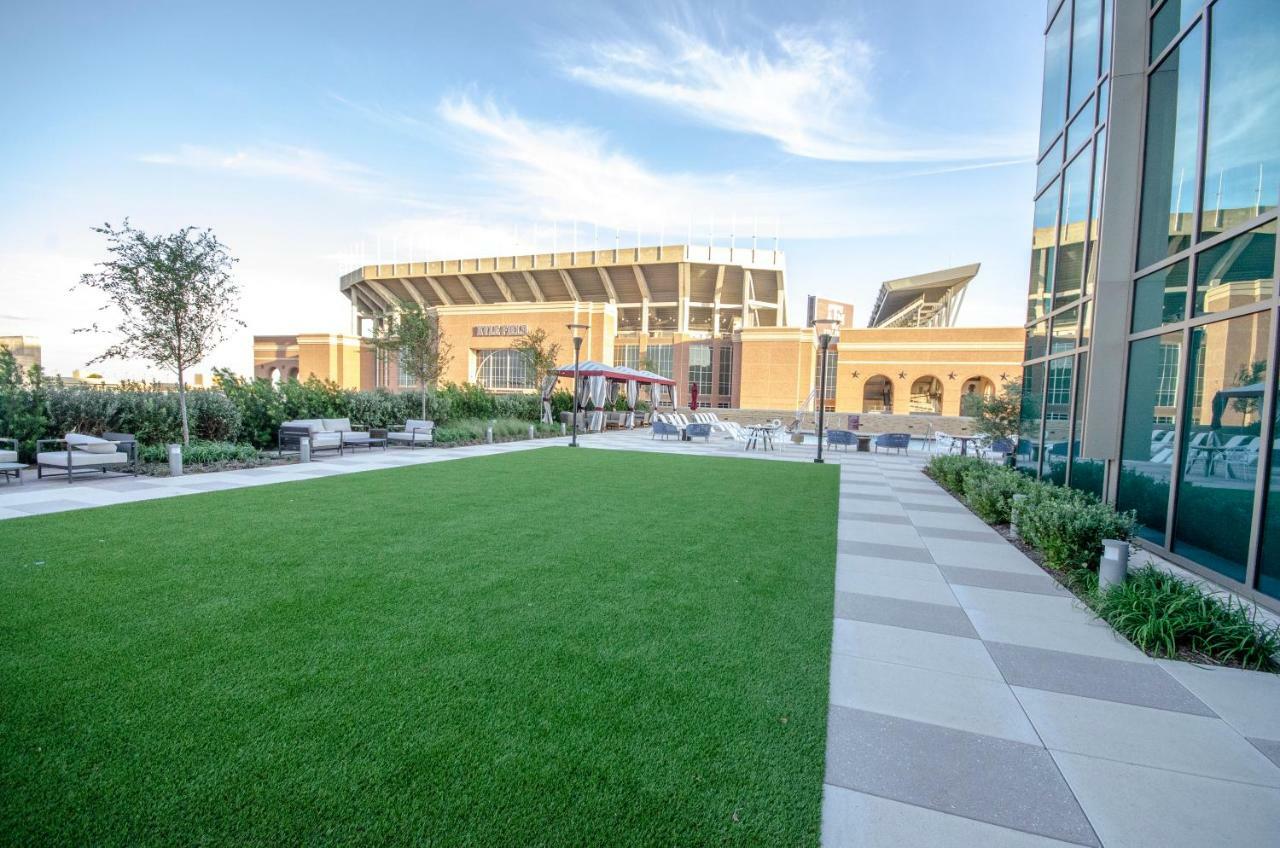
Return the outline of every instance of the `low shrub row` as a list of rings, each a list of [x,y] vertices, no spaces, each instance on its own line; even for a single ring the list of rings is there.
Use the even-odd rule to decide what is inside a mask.
[[[560,426],[507,417],[494,419],[469,419],[455,420],[436,427],[434,431],[435,444],[453,446],[487,441],[487,430],[492,424],[494,441],[510,441],[528,438],[529,427],[534,427],[535,437],[543,437],[560,434]]]
[[[1134,570],[1125,583],[1100,592],[1097,571],[1103,539],[1132,540],[1137,520],[1133,512],[1118,512],[1093,494],[1035,480],[1021,472],[971,457],[941,456],[932,458],[924,471],[940,485],[964,501],[981,519],[992,524],[1008,524],[1015,518],[1020,539],[1041,554],[1045,567],[1054,571],[1095,613],[1145,652],[1157,656],[1207,660],[1256,669],[1279,670],[1280,629],[1259,621],[1251,610],[1229,596],[1207,594],[1192,583],[1148,565]],[[1026,496],[1017,504],[1014,516],[1015,495]]]
[[[239,443],[194,440],[189,444],[182,447],[184,465],[205,465],[238,462],[242,463],[256,461],[260,455],[259,450],[250,445]],[[167,444],[140,444],[138,458],[141,463],[168,463]]]

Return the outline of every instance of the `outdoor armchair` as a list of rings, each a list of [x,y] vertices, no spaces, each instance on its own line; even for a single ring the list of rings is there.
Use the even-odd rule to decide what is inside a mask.
[[[709,441],[712,431],[712,424],[705,422],[695,422],[688,425],[685,429],[686,436],[690,438],[695,437],[702,437],[705,441]]]
[[[10,444],[10,449],[0,448],[0,462],[18,462],[18,440],[15,438],[0,438],[0,445]]]
[[[52,469],[49,474],[65,475],[68,484],[77,476],[125,468],[136,477],[136,442],[130,434],[107,434],[117,438],[103,438],[77,433],[68,433],[64,438],[36,440],[37,478],[46,476],[46,469]],[[54,449],[61,444],[66,449]]]
[[[660,436],[665,440],[672,436],[680,438],[682,434],[682,430],[675,425],[667,422],[663,416],[660,416],[655,418],[652,424],[652,431],[651,440]]]
[[[826,432],[826,440],[829,447],[843,446],[847,452],[848,447],[856,444],[855,435],[851,430],[837,429],[833,429]]]
[[[387,436],[388,442],[400,445],[407,445],[412,448],[422,445],[433,445],[434,420],[411,419],[406,421],[403,429],[399,431],[388,431]]]
[[[885,433],[877,436],[874,443],[876,453],[881,448],[888,450],[896,450],[900,452],[904,452],[910,448],[910,433]]]

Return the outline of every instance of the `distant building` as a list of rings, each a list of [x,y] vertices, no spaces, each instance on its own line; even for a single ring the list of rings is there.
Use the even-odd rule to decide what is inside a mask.
[[[972,264],[884,282],[881,286],[867,326],[878,328],[901,327],[954,327],[967,285],[978,273],[981,264]]]
[[[854,304],[831,300],[814,295],[809,295],[807,299],[806,326],[813,326],[816,320],[828,320],[835,321],[837,326],[843,329],[851,329],[854,325]]]
[[[0,346],[7,347],[14,356],[18,364],[24,371],[41,364],[41,346],[38,338],[31,336],[0,336]]]

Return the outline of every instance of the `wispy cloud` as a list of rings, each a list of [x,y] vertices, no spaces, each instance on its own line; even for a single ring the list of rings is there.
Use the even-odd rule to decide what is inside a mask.
[[[923,129],[897,125],[885,119],[875,96],[875,50],[868,42],[851,36],[839,26],[782,29],[766,34],[759,47],[715,43],[688,26],[664,22],[649,36],[598,43],[584,50],[575,44],[558,50],[560,66],[569,77],[599,89],[647,99],[697,121],[723,129],[772,139],[785,151],[806,158],[868,163],[961,161],[979,159],[1008,159],[1025,154],[1032,146],[1030,138],[947,134],[941,140]]]
[[[278,145],[221,150],[200,145],[183,145],[174,152],[144,154],[138,158],[145,163],[203,170],[221,171],[249,176],[285,179],[349,192],[372,193],[378,190],[376,175],[365,167],[310,148]]]

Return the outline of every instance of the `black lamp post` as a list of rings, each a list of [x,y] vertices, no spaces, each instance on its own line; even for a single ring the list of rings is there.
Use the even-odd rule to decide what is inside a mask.
[[[827,371],[827,358],[829,346],[832,340],[832,328],[837,322],[832,319],[818,319],[813,322],[814,326],[818,331],[821,350],[820,387],[818,402],[817,440],[817,455],[814,462],[820,464],[824,463],[823,454],[824,421]]]
[[[583,331],[588,329],[587,325],[572,323],[566,326],[572,333],[575,357],[574,362],[574,386],[572,410],[572,436],[571,447],[577,447],[577,422],[580,393],[579,382],[580,378],[579,371],[579,356],[583,338]]]

